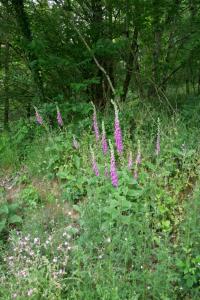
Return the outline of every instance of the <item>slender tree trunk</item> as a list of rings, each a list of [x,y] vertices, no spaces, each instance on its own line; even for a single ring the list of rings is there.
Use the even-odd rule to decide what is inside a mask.
[[[186,86],[186,95],[189,95],[190,93],[190,85],[189,80],[187,77],[185,82]]]
[[[9,110],[10,106],[9,99],[9,44],[10,43],[6,42],[5,47],[5,52],[4,69],[4,89],[5,93],[4,98],[4,128],[5,130],[9,130]]]
[[[92,14],[91,23],[91,36],[93,45],[95,45],[102,36],[103,34],[102,29],[103,31],[103,20],[102,1],[100,0],[92,0],[91,3]],[[105,101],[104,96],[104,87],[103,89],[104,76],[100,69],[97,70],[97,75],[99,79],[99,83],[96,84],[96,83],[92,85],[93,100],[95,104],[99,106],[103,106]],[[97,55],[96,56],[96,57],[101,66],[105,67],[105,63],[103,58]]]
[[[198,85],[197,91],[198,95],[200,94],[200,72],[198,75],[198,83],[197,81]]]
[[[24,8],[24,0],[12,0],[12,5],[14,9],[16,16],[16,18],[23,36],[26,45],[25,52],[26,52],[29,63],[29,67],[31,71],[33,76],[33,80],[37,91],[38,96],[41,102],[44,102],[45,97],[44,93],[43,82],[41,74],[41,71],[38,62],[38,57],[31,51],[29,47],[28,47],[33,40],[33,39],[30,27],[30,23],[26,12]]]
[[[130,49],[130,51],[128,59],[126,66],[126,74],[125,79],[123,85],[123,92],[121,96],[121,100],[124,101],[126,100],[127,95],[130,82],[132,77],[134,65],[134,61],[136,57],[136,54],[138,46],[137,44],[138,32],[137,28],[135,28],[131,44]],[[138,64],[137,67],[139,67]],[[138,69],[137,71],[139,71]]]
[[[112,2],[109,2],[108,5],[108,25],[109,23],[108,30],[108,38],[111,42],[113,38],[113,28],[112,30],[113,23],[113,19],[112,21],[113,15],[113,7]],[[114,61],[112,56],[108,57],[107,58],[107,71],[112,82],[113,86],[115,86],[114,66]],[[107,84],[106,94],[106,98],[108,99],[112,99],[114,96],[113,92],[110,87],[110,86],[106,80],[104,79],[106,86]]]

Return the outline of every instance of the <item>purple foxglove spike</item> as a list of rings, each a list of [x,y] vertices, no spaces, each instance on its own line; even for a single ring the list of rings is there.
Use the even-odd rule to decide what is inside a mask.
[[[118,118],[116,118],[115,121],[115,141],[118,153],[121,154],[122,154],[123,150],[122,134],[121,131],[120,124]]]
[[[37,123],[41,125],[43,124],[43,120],[36,107],[34,107],[35,109],[35,114]]]
[[[61,114],[59,109],[58,108],[57,106],[57,121],[59,126],[62,127],[63,126],[63,122]]]
[[[104,123],[102,120],[102,149],[105,156],[108,150],[108,147],[106,137],[106,135]]]
[[[132,152],[133,151],[130,151],[128,161],[128,169],[130,170],[131,169],[133,165]]]
[[[138,177],[138,170],[136,170],[138,169],[134,170],[134,179],[136,179],[137,181]]]
[[[73,134],[73,146],[76,150],[77,149],[79,148],[79,144],[78,141],[77,141],[75,136]]]
[[[114,106],[115,114],[115,127],[114,125],[115,129],[114,132],[116,148],[117,148],[117,152],[120,154],[122,154],[123,150],[123,146],[122,135],[119,119],[118,114],[118,109],[116,103],[113,101],[111,101]]]
[[[136,158],[136,165],[142,164],[141,163],[141,153],[139,151]]]
[[[160,120],[158,117],[157,128],[157,132],[156,147],[156,152],[155,150],[157,157],[159,155],[160,151]]]
[[[110,148],[110,175],[112,184],[115,188],[118,187],[118,175],[117,173],[115,160],[114,151],[113,147],[110,141],[109,140]]]
[[[137,152],[136,161],[135,160],[136,165],[140,165],[141,163],[141,153],[140,146],[140,142],[138,139],[138,148]]]
[[[157,135],[156,148],[156,155],[158,156],[160,152],[160,135]]]
[[[96,140],[97,141],[98,141],[100,137],[99,135],[99,131],[97,119],[96,109],[94,104],[92,102],[93,108],[93,129],[95,134]]]
[[[90,146],[90,150],[92,158],[92,168],[96,176],[99,176],[99,172],[95,157],[95,155],[93,150]]]
[[[104,173],[106,178],[107,176],[108,178],[109,173],[108,175],[108,169],[106,165],[105,166],[105,173]]]

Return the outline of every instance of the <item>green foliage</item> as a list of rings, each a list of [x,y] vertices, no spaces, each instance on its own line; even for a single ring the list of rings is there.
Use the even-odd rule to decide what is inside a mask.
[[[40,202],[40,197],[37,190],[31,185],[29,185],[20,192],[19,196],[19,200],[21,204],[25,207],[33,209],[37,207],[37,206]]]
[[[88,121],[80,125],[71,124],[59,130],[52,130],[46,125],[34,131],[31,142],[24,140],[27,145],[25,154],[21,160],[22,170],[14,182],[20,189],[17,198],[23,210],[23,222],[18,228],[20,232],[10,225],[7,231],[9,238],[2,253],[0,290],[5,299],[10,299],[16,292],[19,299],[26,299],[29,293],[33,299],[85,299],[89,300],[98,299],[164,299],[198,299],[200,295],[199,286],[199,200],[198,178],[199,172],[199,131],[197,127],[188,128],[190,121],[181,114],[170,117],[163,112],[159,115],[152,105],[142,111],[138,101],[129,104],[119,115],[123,133],[124,149],[123,155],[115,155],[119,185],[116,189],[112,185],[109,174],[110,154],[103,155],[100,141],[95,143],[95,138],[88,129]],[[106,132],[114,146],[113,129],[113,113],[111,109],[105,121]],[[142,158],[142,162],[138,167],[138,179],[134,178],[138,139],[140,139]],[[160,152],[157,157],[155,153],[158,115],[160,119]],[[93,175],[90,146],[92,145],[100,176]],[[79,145],[79,149],[73,148],[73,126],[77,128],[75,132]],[[130,110],[135,108],[134,133],[130,128],[132,117]],[[133,154],[133,166],[128,170],[128,157],[130,149]],[[44,187],[37,186],[35,178],[39,179]],[[108,166],[108,175],[105,174],[105,166]],[[10,144],[6,142],[4,152]],[[16,155],[21,155],[22,149]],[[17,249],[13,256],[13,249]],[[18,250],[23,247],[22,253]]]
[[[12,228],[21,227],[22,223],[22,218],[19,213],[19,209],[20,207],[18,203],[1,203],[0,206],[0,239],[3,239],[7,238],[9,231]]]
[[[179,285],[181,286],[182,293],[183,295],[186,290],[189,295],[195,299],[199,297],[200,291],[199,287],[200,279],[200,267],[199,244],[200,243],[199,232],[200,225],[199,218],[199,212],[200,208],[199,201],[199,188],[197,182],[196,190],[194,191],[194,195],[192,199],[187,199],[189,200],[185,205],[184,209],[186,215],[182,224],[180,237],[181,249],[182,250],[179,254],[177,258],[176,264],[180,275]]]

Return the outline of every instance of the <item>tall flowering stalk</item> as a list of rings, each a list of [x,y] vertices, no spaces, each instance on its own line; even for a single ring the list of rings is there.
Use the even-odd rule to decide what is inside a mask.
[[[95,134],[96,140],[97,141],[99,141],[99,137],[100,138],[98,125],[97,118],[96,108],[93,102],[92,101],[93,111],[93,129]]]
[[[92,168],[96,176],[99,176],[99,172],[98,167],[97,165],[95,156],[94,151],[90,145],[90,150],[92,161]]]
[[[141,151],[140,140],[138,140],[138,145],[137,154],[135,162],[135,163],[134,178],[137,179],[138,179],[138,167],[141,163]]]
[[[160,151],[160,120],[158,117],[157,126],[157,136],[156,143],[156,147],[155,151],[157,156],[159,155]]]
[[[108,177],[109,176],[107,164],[105,164],[105,169],[104,173],[105,177]]]
[[[63,126],[63,122],[61,114],[59,109],[57,105],[57,121],[59,126],[62,127]]]
[[[133,160],[132,151],[129,152],[128,163],[128,168],[130,171],[133,165]]]
[[[122,135],[119,119],[119,114],[118,109],[116,104],[112,99],[111,102],[113,104],[115,113],[115,123],[114,128],[115,126],[114,134],[115,138],[115,142],[118,154],[122,154],[123,150],[123,146]]]
[[[114,155],[114,150],[110,140],[109,139],[110,153],[110,175],[112,184],[116,189],[118,186],[118,176],[116,168],[115,156]]]
[[[102,121],[102,149],[105,156],[108,151],[108,146],[106,136],[105,128],[104,121]]]
[[[137,157],[136,155],[136,165],[140,165],[141,163],[141,151],[140,140],[138,140]]]
[[[75,136],[73,134],[73,146],[76,150],[77,149],[79,148],[79,144],[78,141],[77,141]]]
[[[43,124],[43,120],[36,107],[34,107],[35,111],[36,120],[38,124],[42,125]]]

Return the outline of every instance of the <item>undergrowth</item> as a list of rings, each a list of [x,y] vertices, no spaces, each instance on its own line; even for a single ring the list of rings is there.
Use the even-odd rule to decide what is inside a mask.
[[[96,299],[115,300],[122,299],[141,300],[159,299],[163,300],[182,299],[200,299],[200,294],[199,215],[200,211],[199,194],[199,131],[196,125],[197,120],[186,119],[181,113],[168,116],[164,113],[158,113],[152,109],[142,110],[134,104],[135,117],[132,116],[131,107],[121,108],[119,116],[123,138],[123,153],[117,153],[113,132],[113,112],[105,117],[96,113],[99,126],[104,119],[107,144],[110,139],[110,145],[103,154],[101,140],[96,140],[94,135],[88,127],[88,121],[83,129],[81,122],[76,125],[76,129],[70,124],[64,128],[51,129],[46,126],[40,126],[33,123],[20,123],[14,127],[11,134],[2,134],[0,154],[3,178],[5,174],[12,179],[9,188],[17,190],[14,200],[18,205],[17,215],[20,219],[19,223],[5,223],[5,228],[1,230],[0,299],[4,300],[13,299],[77,299],[92,300]],[[1,207],[9,206],[6,182],[1,193]],[[110,166],[113,172],[110,179]],[[114,162],[110,163],[110,155]]]

